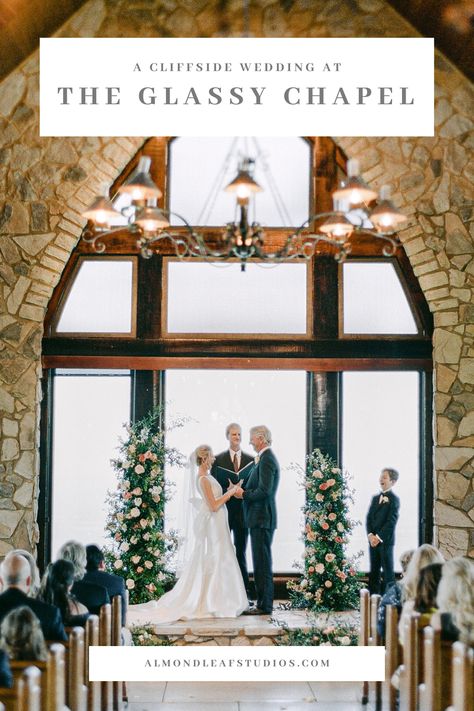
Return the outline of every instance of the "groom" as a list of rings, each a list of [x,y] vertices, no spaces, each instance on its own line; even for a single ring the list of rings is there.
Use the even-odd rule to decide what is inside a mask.
[[[234,495],[243,499],[244,511],[247,524],[250,530],[250,535],[257,602],[256,607],[248,610],[243,614],[255,615],[271,614],[273,607],[273,577],[271,548],[274,532],[277,525],[277,518],[275,496],[279,481],[279,467],[277,459],[270,448],[272,440],[270,430],[264,425],[251,428],[250,433],[250,442],[257,454],[255,461],[255,466],[244,489],[239,488]]]

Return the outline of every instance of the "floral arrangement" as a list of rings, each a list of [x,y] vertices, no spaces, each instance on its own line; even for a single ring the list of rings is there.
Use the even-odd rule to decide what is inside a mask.
[[[348,514],[349,504],[352,500],[352,492],[348,487],[347,477],[333,461],[317,449],[307,456],[304,484],[306,491],[306,501],[303,510],[305,515],[304,544],[304,565],[298,566],[302,574],[298,581],[289,581],[288,586],[292,607],[305,608],[316,611],[334,611],[358,607],[360,585],[358,581],[355,560],[346,558],[344,550],[351,532],[356,523],[350,519]]]
[[[146,625],[139,626],[138,625],[130,627],[134,646],[170,646],[171,644],[169,637],[157,635],[152,626]]]
[[[167,586],[175,580],[171,562],[178,541],[173,534],[167,535],[164,530],[164,507],[171,494],[164,478],[165,464],[183,465],[183,456],[175,449],[166,447],[164,440],[165,431],[161,427],[162,411],[158,408],[141,420],[126,427],[128,437],[120,443],[119,457],[111,462],[117,476],[117,490],[109,492],[108,501],[109,508],[106,526],[107,535],[112,540],[106,551],[107,564],[113,572],[124,577],[132,605],[161,597]],[[181,426],[183,422],[176,422],[173,426]]]
[[[329,624],[322,628],[318,626],[312,626],[309,630],[299,629],[290,629],[285,625],[281,623],[284,633],[276,638],[277,645],[284,646],[357,646],[358,642],[358,630],[357,626],[338,624]]]

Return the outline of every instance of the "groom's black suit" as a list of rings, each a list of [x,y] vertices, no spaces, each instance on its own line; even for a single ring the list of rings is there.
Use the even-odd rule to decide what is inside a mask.
[[[273,606],[273,579],[271,546],[275,529],[277,525],[277,517],[275,496],[279,481],[279,464],[271,449],[266,449],[261,455],[259,461],[255,466],[250,475],[244,490],[243,498],[245,519],[250,531],[255,584],[257,596],[256,607],[266,613],[271,613]]]
[[[245,523],[243,509],[243,504],[242,500],[232,496],[227,502],[228,518],[229,527],[232,532],[237,559],[242,575],[244,585],[248,595],[250,594],[249,587],[249,579],[246,560],[246,551],[248,539],[248,528]],[[234,472],[234,467],[229,450],[227,450],[216,455],[215,461],[211,469],[211,474],[220,484],[224,493],[226,492],[229,485],[229,478],[233,484],[238,483],[242,477],[244,486],[251,472],[252,468],[248,468],[244,476]],[[253,461],[253,457],[242,451],[240,453],[240,470]],[[228,470],[224,473],[218,470],[218,466]]]

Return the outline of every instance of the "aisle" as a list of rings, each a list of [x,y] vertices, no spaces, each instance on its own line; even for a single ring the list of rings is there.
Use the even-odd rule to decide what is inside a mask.
[[[333,711],[374,711],[371,704],[364,706],[360,704],[361,685],[352,683],[309,683],[305,682],[287,683],[248,683],[243,684],[231,683],[179,683],[175,682],[163,683],[129,683],[128,688],[129,703],[127,711],[312,711],[324,710]]]

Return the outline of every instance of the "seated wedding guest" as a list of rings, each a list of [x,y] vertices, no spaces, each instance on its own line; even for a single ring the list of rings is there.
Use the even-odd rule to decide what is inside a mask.
[[[452,559],[445,563],[438,589],[437,600],[438,612],[431,617],[431,624],[441,631],[442,639],[454,641],[459,640],[470,646],[474,646],[474,561],[466,557],[461,556]]]
[[[13,553],[21,555],[27,560],[30,566],[31,580],[30,588],[29,592],[29,596],[35,598],[39,592],[41,581],[41,577],[34,556],[30,552],[23,549],[16,549],[10,552],[7,556],[13,554]]]
[[[11,688],[13,685],[13,676],[10,668],[8,656],[3,650],[0,650],[0,688]]]
[[[91,583],[103,586],[107,589],[110,599],[115,596],[120,595],[122,599],[122,626],[126,625],[127,603],[127,597],[124,578],[106,571],[105,560],[102,550],[96,545],[91,544],[86,546],[86,553],[87,559],[86,568],[86,572],[83,578],[83,582]]]
[[[49,565],[45,573],[39,596],[43,601],[58,607],[61,613],[61,617],[63,622],[66,627],[79,626],[84,626],[86,621],[90,614],[86,606],[79,602],[71,592],[74,581],[74,567],[72,563],[67,560],[60,559]]]
[[[87,558],[86,549],[81,543],[71,540],[62,545],[58,553],[58,558],[70,561],[74,567],[74,584],[71,592],[91,613],[99,615],[101,606],[110,602],[110,598],[106,588],[102,585],[82,580],[86,572]]]
[[[412,612],[420,612],[419,625],[420,629],[428,626],[431,622],[432,615],[437,611],[437,595],[439,583],[442,575],[443,564],[439,563],[435,563],[424,567],[420,571],[415,598],[404,603],[402,611],[401,620],[405,621],[408,620]]]
[[[403,577],[405,575],[407,567],[414,553],[414,549],[411,549],[402,553],[399,559],[402,571],[402,579],[396,582],[388,588],[381,599],[379,606],[378,613],[377,627],[379,636],[382,642],[385,640],[385,630],[386,608],[388,604],[396,607],[399,614],[401,613],[402,605],[402,599]]]
[[[403,605],[399,623],[399,639],[403,645],[403,632],[405,623],[412,611],[409,606],[404,605],[409,601],[414,601],[416,596],[418,583],[421,569],[433,563],[444,563],[444,559],[440,551],[430,544],[424,544],[415,550],[409,563],[403,580],[402,593],[402,601]]]
[[[44,637],[39,620],[30,608],[23,606],[12,610],[5,616],[0,626],[0,649],[7,653],[10,660],[21,661],[46,661],[47,657],[47,649]]]
[[[31,582],[31,573],[29,564],[23,556],[13,553],[7,556],[0,567],[0,576],[4,589],[0,596],[0,623],[11,610],[23,606],[30,608],[39,619],[45,640],[66,641],[67,639],[59,608],[28,596]]]

